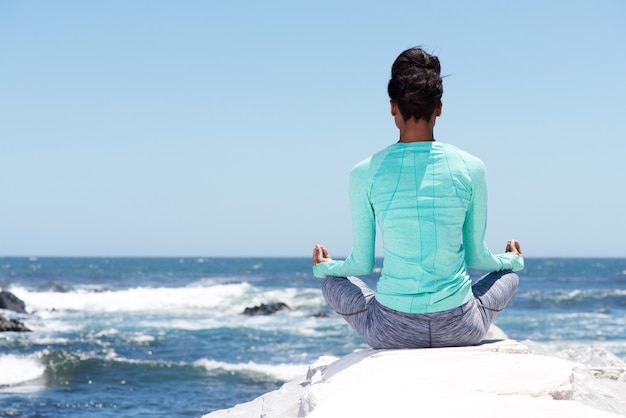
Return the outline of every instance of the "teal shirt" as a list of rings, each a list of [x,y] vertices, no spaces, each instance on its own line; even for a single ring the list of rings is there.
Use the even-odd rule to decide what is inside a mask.
[[[484,165],[481,160],[453,146],[437,142],[395,143],[356,165],[350,174],[350,199],[353,228],[353,250],[345,261],[334,260],[317,264],[312,268],[316,277],[336,276],[340,277],[370,274],[375,264],[376,221],[382,234],[384,262],[376,292],[376,299],[382,304],[394,310],[410,313],[436,312],[455,308],[467,302],[471,296],[471,281],[465,266],[484,271],[520,270],[524,268],[523,258],[512,254],[493,255],[484,242],[487,222],[487,185]]]

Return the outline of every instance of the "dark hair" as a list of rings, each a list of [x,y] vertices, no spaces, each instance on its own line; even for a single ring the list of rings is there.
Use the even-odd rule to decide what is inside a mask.
[[[390,99],[396,102],[405,121],[412,117],[416,120],[423,119],[429,120],[432,116],[441,99],[443,92],[440,63],[437,57],[429,54],[420,48],[415,47],[404,51],[400,54],[392,65],[391,76],[388,86],[388,92]]]

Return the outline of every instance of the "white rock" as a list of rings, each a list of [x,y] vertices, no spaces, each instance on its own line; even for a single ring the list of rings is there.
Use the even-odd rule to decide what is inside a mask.
[[[503,340],[470,347],[462,347],[404,350],[362,350],[339,359],[324,357],[311,366],[307,375],[287,383],[280,389],[264,395],[251,402],[208,414],[204,418],[239,417],[289,418],[294,417],[320,418],[387,417],[397,418],[426,416],[433,417],[542,417],[594,418],[624,416],[626,412],[626,382],[611,380],[609,386],[598,385],[599,379],[581,369],[580,364],[564,359],[533,353],[528,345],[510,340]]]

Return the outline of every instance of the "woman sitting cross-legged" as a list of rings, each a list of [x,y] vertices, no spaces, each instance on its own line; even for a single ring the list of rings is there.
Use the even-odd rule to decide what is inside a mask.
[[[350,198],[353,228],[353,248],[348,258],[342,261],[332,260],[325,246],[315,245],[313,252],[313,269],[315,276],[323,278],[322,291],[329,305],[351,325],[367,344],[374,348],[411,348],[474,345],[483,339],[493,319],[509,302],[517,290],[518,276],[512,272],[524,269],[524,263],[519,241],[509,240],[503,254],[494,255],[485,244],[487,217],[487,188],[485,168],[481,160],[451,145],[435,141],[434,130],[436,118],[441,115],[443,89],[438,58],[417,47],[403,52],[394,62],[388,88],[392,115],[399,130],[399,140],[356,165],[350,173]],[[381,231],[384,254],[384,263],[375,292],[355,276],[370,274],[375,264],[376,223]],[[472,286],[467,267],[491,272]]]

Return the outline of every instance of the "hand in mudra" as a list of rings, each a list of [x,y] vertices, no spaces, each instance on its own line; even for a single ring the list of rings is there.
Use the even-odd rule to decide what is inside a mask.
[[[522,253],[521,247],[519,241],[515,240],[509,240],[506,245],[505,252],[520,256],[520,257],[523,256]]]
[[[318,244],[314,246],[312,260],[312,264],[315,265],[319,263],[330,261],[331,261],[331,258],[328,251],[324,246]]]

